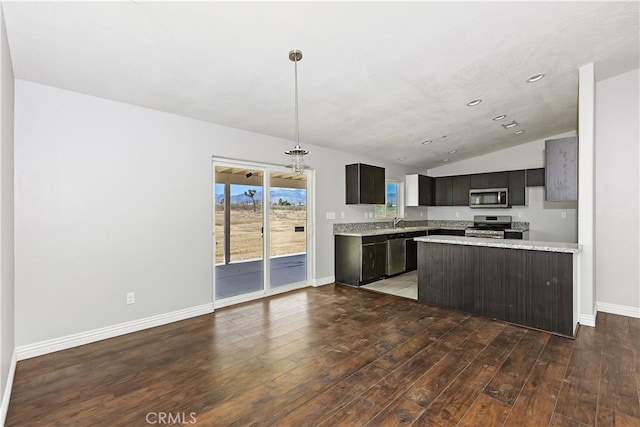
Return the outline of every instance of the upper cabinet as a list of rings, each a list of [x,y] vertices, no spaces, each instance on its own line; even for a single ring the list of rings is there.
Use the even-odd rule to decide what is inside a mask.
[[[469,189],[509,188],[509,206],[526,206],[526,186],[544,185],[544,168],[539,169],[514,170],[466,175],[444,176],[434,178],[418,174],[406,175],[405,182],[406,206],[469,206]]]
[[[442,177],[435,177],[435,206],[452,206],[453,202],[453,176],[444,176]]]
[[[428,176],[415,174],[405,176],[405,206],[434,206],[434,178]]]
[[[578,190],[577,180],[578,174],[578,144],[577,137],[569,137],[545,141],[546,175],[545,179],[546,197],[546,201],[570,201],[577,200],[578,196],[577,190]]]
[[[514,170],[508,172],[509,206],[522,206],[526,205],[526,174],[525,170]]]
[[[346,177],[346,204],[385,204],[385,168],[358,163],[354,164],[346,165],[345,169]]]
[[[470,188],[475,189],[507,188],[509,184],[509,176],[508,172],[492,172],[488,173],[475,174],[471,175]]]
[[[545,186],[545,168],[537,168],[535,169],[526,169],[526,186],[528,187]]]
[[[452,177],[452,206],[469,206],[469,196],[470,182],[471,178],[470,175],[460,175]]]

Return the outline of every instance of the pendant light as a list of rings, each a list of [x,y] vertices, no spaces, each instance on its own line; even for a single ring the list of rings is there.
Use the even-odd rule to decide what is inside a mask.
[[[297,62],[302,59],[302,52],[298,50],[293,50],[289,52],[289,59],[294,62],[295,74],[295,137],[296,145],[292,150],[285,151],[285,154],[290,155],[292,160],[291,168],[294,173],[298,175],[303,173],[304,168],[304,156],[310,152],[301,148],[299,144],[299,133],[298,110],[298,94],[297,71]]]

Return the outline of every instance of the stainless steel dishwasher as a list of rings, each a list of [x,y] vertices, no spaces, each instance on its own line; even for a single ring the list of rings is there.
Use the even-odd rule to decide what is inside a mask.
[[[388,235],[387,246],[387,275],[390,276],[405,272],[406,247],[405,236],[404,234],[392,234]]]

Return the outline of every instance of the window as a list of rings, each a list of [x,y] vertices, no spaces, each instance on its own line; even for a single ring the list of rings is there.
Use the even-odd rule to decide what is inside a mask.
[[[404,184],[398,181],[386,180],[385,205],[376,205],[375,210],[375,218],[385,219],[386,218],[393,218],[397,217],[401,219],[404,215],[403,202],[403,196]]]

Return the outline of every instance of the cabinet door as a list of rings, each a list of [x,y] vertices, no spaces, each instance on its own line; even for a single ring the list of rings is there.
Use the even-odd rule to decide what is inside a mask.
[[[385,173],[385,169],[381,167],[372,166],[366,165],[369,169],[368,174],[372,175],[373,187],[370,200],[366,203],[377,204],[385,204],[386,200],[386,190]]]
[[[407,239],[405,243],[405,271],[412,271],[417,269],[417,242],[412,239]]]
[[[428,176],[420,175],[418,176],[419,196],[419,206],[434,206],[434,178]]]
[[[346,165],[346,173],[345,177],[346,185],[346,204],[385,204],[385,170],[384,168],[363,164]]]
[[[362,256],[361,277],[361,283],[365,283],[376,279],[379,277],[377,273],[379,269],[378,263],[376,257],[376,244],[370,244],[366,245],[363,245],[361,249]]]
[[[473,189],[485,189],[490,188],[489,181],[489,174],[483,173],[481,174],[474,174],[470,175],[470,188]]]
[[[573,295],[572,288],[572,254],[528,251],[531,263],[540,267],[529,271],[530,295],[530,326],[541,329],[552,331],[571,336],[573,335],[572,324],[572,299]]]
[[[386,276],[387,252],[387,242],[382,243],[376,243],[374,248],[375,252],[374,258],[375,262],[374,273],[377,278],[382,278]]]
[[[503,188],[508,188],[509,182],[509,175],[506,171],[504,172],[495,172],[476,174],[470,175],[471,180],[470,183],[470,189],[480,189]]]
[[[447,176],[445,177],[435,177],[435,206],[452,206],[452,176]]]
[[[360,204],[385,204],[385,172],[384,168],[364,164],[360,164]]]
[[[452,206],[469,206],[470,175],[460,175],[458,176],[453,176],[452,181]]]
[[[490,188],[508,188],[509,184],[509,172],[493,172],[488,174],[489,176],[489,182]]]
[[[526,187],[545,186],[545,168],[539,168],[535,169],[526,169]]]
[[[545,140],[546,174],[545,184],[547,201],[568,201],[577,200],[578,150],[578,144],[577,137],[570,137],[551,140]]]
[[[512,206],[522,206],[526,205],[526,190],[525,183],[526,175],[525,170],[517,170],[508,172],[509,204]]]

